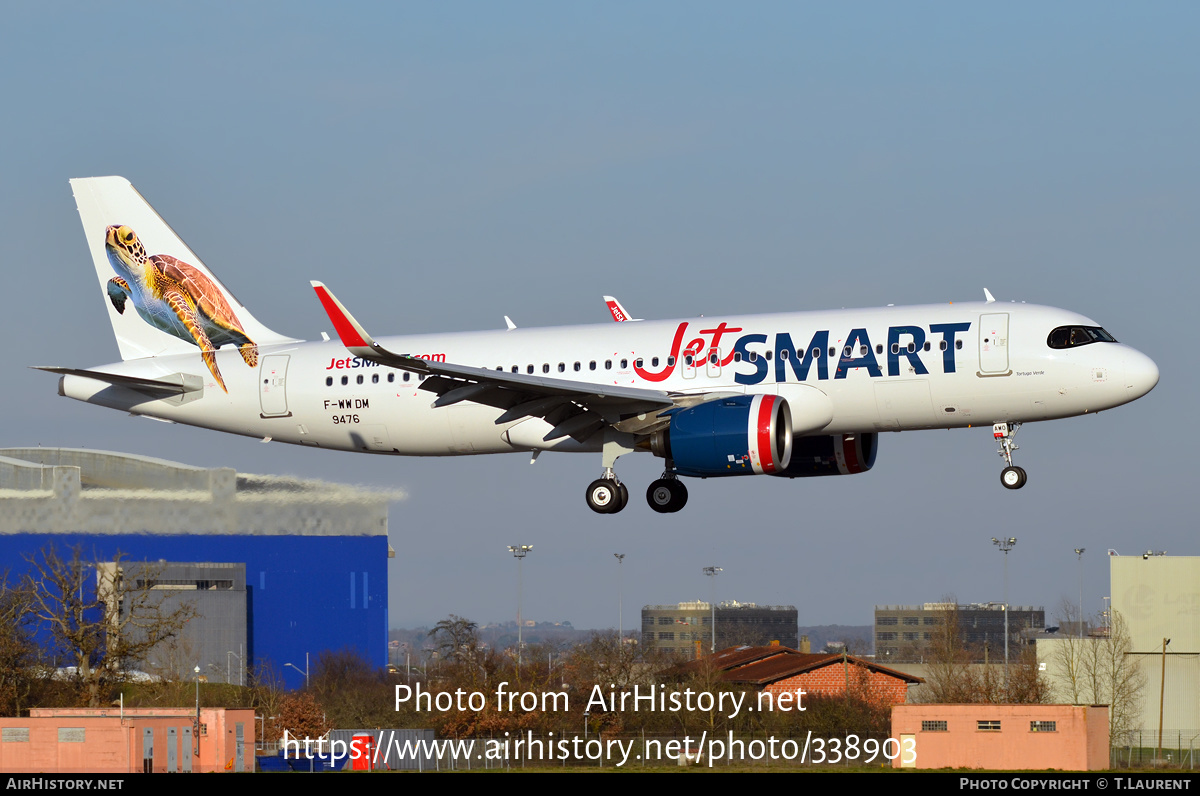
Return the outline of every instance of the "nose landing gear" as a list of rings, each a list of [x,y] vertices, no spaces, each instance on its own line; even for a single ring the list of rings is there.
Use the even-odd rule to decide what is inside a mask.
[[[1024,469],[1012,464],[1012,452],[1019,449],[1013,440],[1022,423],[1015,422],[1011,423],[997,423],[993,425],[993,436],[1000,444],[999,455],[1005,459],[1007,466],[1002,470],[1001,477],[1002,484],[1005,488],[1015,490],[1024,486],[1027,481],[1027,475]]]

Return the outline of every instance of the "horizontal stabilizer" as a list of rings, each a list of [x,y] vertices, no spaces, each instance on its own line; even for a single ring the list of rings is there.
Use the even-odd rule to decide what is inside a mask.
[[[90,370],[48,366],[32,366],[33,368],[62,375],[78,376],[145,392],[162,393],[177,395],[203,391],[204,379],[193,374],[176,373],[155,379],[114,374]]]

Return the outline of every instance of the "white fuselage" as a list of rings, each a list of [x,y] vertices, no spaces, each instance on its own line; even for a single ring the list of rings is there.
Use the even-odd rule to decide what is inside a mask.
[[[859,309],[396,337],[379,340],[387,349],[437,361],[572,381],[677,392],[777,393],[816,388],[832,402],[832,420],[816,430],[794,419],[809,434],[823,434],[961,427],[1062,418],[1113,408],[1146,394],[1158,380],[1158,369],[1148,357],[1123,344],[1100,342],[1068,348],[1051,348],[1046,338],[1053,328],[1098,325],[1084,316],[1051,307],[996,302]],[[431,409],[436,394],[421,389],[419,376],[353,357],[340,342],[311,342],[261,348],[259,366],[249,368],[232,346],[216,353],[229,393],[221,392],[197,353],[128,360],[94,370],[151,379],[181,373],[204,378],[204,391],[180,398],[160,399],[79,375],[64,375],[59,391],[68,397],[182,423],[279,441],[334,449],[410,455],[447,455],[540,450],[597,450],[599,442],[578,442],[568,437],[544,441],[549,424],[537,417],[496,425],[502,410],[468,401]]]

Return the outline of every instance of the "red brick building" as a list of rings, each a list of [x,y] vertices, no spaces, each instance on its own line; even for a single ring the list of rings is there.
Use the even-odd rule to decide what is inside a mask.
[[[728,683],[752,686],[758,690],[781,694],[802,689],[808,694],[841,695],[849,691],[884,704],[905,704],[909,687],[924,682],[921,678],[878,665],[871,661],[850,655],[823,653],[803,653],[787,647],[768,646],[764,647],[735,647],[721,650],[710,656],[685,664],[683,668],[689,672],[711,665],[721,672],[721,679]]]

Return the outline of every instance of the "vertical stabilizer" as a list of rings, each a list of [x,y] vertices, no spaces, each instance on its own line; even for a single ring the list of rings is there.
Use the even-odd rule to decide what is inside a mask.
[[[223,384],[213,353],[225,345],[237,348],[249,366],[257,362],[257,347],[294,341],[274,332],[257,321],[135,189],[127,179],[114,176],[70,180],[99,283],[98,295],[104,300],[123,360],[174,354],[199,353],[217,381]]]

